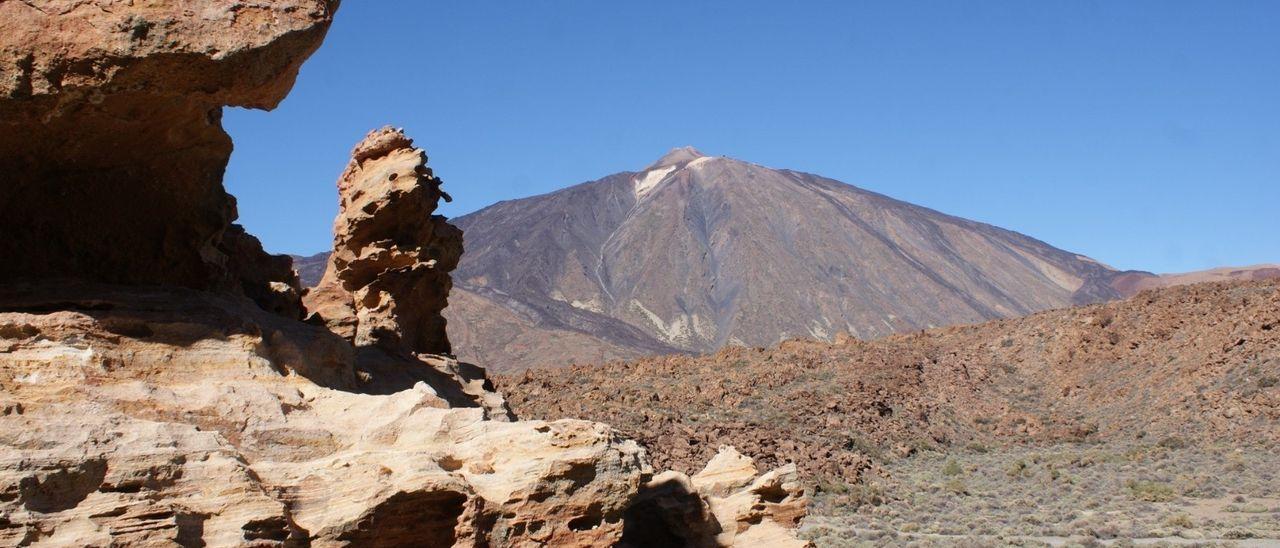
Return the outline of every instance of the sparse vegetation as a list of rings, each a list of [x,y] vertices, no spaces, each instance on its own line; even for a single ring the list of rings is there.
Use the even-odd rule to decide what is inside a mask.
[[[963,471],[960,465],[956,460],[952,459],[947,461],[942,471],[943,476],[957,476],[963,473]]]
[[[822,546],[1044,546],[1052,544],[1071,546],[1134,546],[1133,539],[1171,538],[1212,547],[1240,539],[1280,539],[1280,473],[1280,452],[1266,446],[1237,451],[1231,446],[1209,447],[1190,444],[1178,451],[1155,445],[1106,446],[1081,444],[1034,447],[995,446],[982,453],[955,448],[945,452],[925,452],[887,465],[883,473],[890,479],[876,480],[883,502],[876,506],[857,503],[851,495],[819,493],[802,533]],[[1251,462],[1249,469],[1231,472],[1227,469],[1236,458]],[[1179,487],[1195,485],[1194,494],[1180,494]]]
[[[1138,480],[1131,480],[1125,484],[1132,497],[1138,500],[1150,502],[1168,502],[1176,499],[1178,496],[1172,487],[1166,484],[1158,482]]]

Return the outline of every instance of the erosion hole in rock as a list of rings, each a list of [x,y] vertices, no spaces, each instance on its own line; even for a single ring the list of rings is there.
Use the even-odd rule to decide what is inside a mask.
[[[585,514],[569,521],[568,526],[571,530],[578,531],[584,531],[592,529],[599,526],[603,520],[603,515],[600,503],[592,503],[587,509]]]
[[[462,468],[463,462],[458,458],[451,456],[443,456],[436,463],[444,470],[450,472],[456,471]]]
[[[289,538],[291,530],[291,525],[284,517],[275,517],[267,519],[255,520],[251,521],[242,526],[243,535],[243,539],[250,542],[259,540],[280,541],[284,541]]]
[[[104,329],[114,334],[137,339],[146,339],[154,336],[154,330],[145,322],[140,320],[120,319],[107,319],[101,322]]]
[[[768,485],[756,490],[756,493],[763,502],[776,504],[782,502],[788,495],[787,491],[779,485]]]
[[[32,325],[20,324],[4,324],[0,326],[0,338],[5,339],[26,339],[34,337],[40,334],[40,330]]]
[[[571,481],[572,485],[571,492],[583,487],[595,480],[597,473],[594,463],[587,462],[585,463],[573,463],[563,477]]]
[[[425,492],[400,492],[390,497],[369,511],[355,524],[355,528],[340,535],[337,539],[353,546],[372,547],[417,546],[451,546],[456,542],[455,529],[464,510],[465,495],[450,491],[429,491]]]
[[[209,515],[192,513],[179,513],[175,515],[175,523],[177,528],[176,543],[184,548],[204,548],[206,544],[203,539],[204,535],[204,523],[209,519]]]
[[[703,502],[699,495],[687,490],[687,484],[672,480],[645,487],[635,502],[625,510],[623,517],[623,534],[617,546],[628,548],[682,546],[714,546],[714,537],[723,530],[721,525]]]
[[[100,487],[107,471],[106,460],[94,459],[62,467],[24,478],[20,482],[20,497],[24,506],[27,510],[44,513],[52,513],[74,508]]]

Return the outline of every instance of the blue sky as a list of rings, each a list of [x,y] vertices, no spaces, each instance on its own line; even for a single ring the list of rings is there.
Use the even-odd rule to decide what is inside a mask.
[[[239,200],[241,221],[274,252],[311,253],[329,248],[337,180],[351,148],[368,130],[386,124],[403,126],[423,149],[455,200],[441,211],[455,217],[500,200],[539,194],[623,170],[639,170],[674,146],[693,145],[708,153],[820,174],[945,212],[1009,228],[1119,267],[1168,272],[1280,260],[1280,2],[1071,1],[1055,2],[448,2],[346,0],[323,47],[305,65],[291,95],[273,112],[228,109],[223,120],[236,145],[225,181]]]

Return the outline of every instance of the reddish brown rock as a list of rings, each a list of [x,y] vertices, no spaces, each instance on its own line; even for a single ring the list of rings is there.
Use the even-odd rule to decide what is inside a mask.
[[[523,418],[586,418],[609,423],[648,446],[655,468],[694,473],[726,443],[769,468],[795,462],[807,482],[829,478],[854,483],[879,474],[878,463],[925,448],[1027,441],[1042,443],[1156,441],[1172,437],[1225,444],[1277,443],[1280,433],[1280,280],[1199,284],[1147,290],[1126,301],[1051,311],[1022,318],[892,336],[868,342],[850,339],[834,344],[794,339],[772,348],[730,348],[702,357],[672,356],[496,377],[516,413]]]
[[[386,127],[369,133],[352,151],[352,159],[338,182],[340,209],[334,224],[334,250],[321,283],[306,296],[307,309],[334,331],[352,341],[357,346],[375,346],[395,352],[447,354],[451,351],[442,314],[452,284],[449,274],[456,267],[462,253],[462,232],[446,222],[445,217],[433,214],[441,198],[449,199],[440,189],[441,182],[426,165],[427,157],[401,130]]]
[[[222,239],[236,215],[234,203],[220,181],[232,146],[220,123],[222,105],[269,109],[279,103],[291,86],[300,65],[321,42],[337,6],[336,0],[279,0],[268,2],[221,0],[194,3],[68,0],[0,1],[0,174],[0,228],[7,236],[0,241],[0,280],[72,277],[111,282],[162,284],[241,291],[242,282],[233,275]]]

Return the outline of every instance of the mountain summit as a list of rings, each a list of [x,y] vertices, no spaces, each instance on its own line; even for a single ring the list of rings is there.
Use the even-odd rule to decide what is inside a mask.
[[[706,156],[692,146],[686,146],[674,148],[644,170],[648,171],[675,166],[677,166]]]
[[[842,331],[862,339],[950,324],[974,322],[1118,297],[1109,282],[1117,272],[1095,261],[1014,232],[943,214],[813,174],[774,169],[685,147],[672,150],[642,171],[621,173],[540,196],[504,202],[453,220],[466,233],[466,253],[455,275],[455,290],[446,314],[458,354],[499,371],[672,352],[705,352],[727,345],[765,346],[793,336],[829,340]]]

